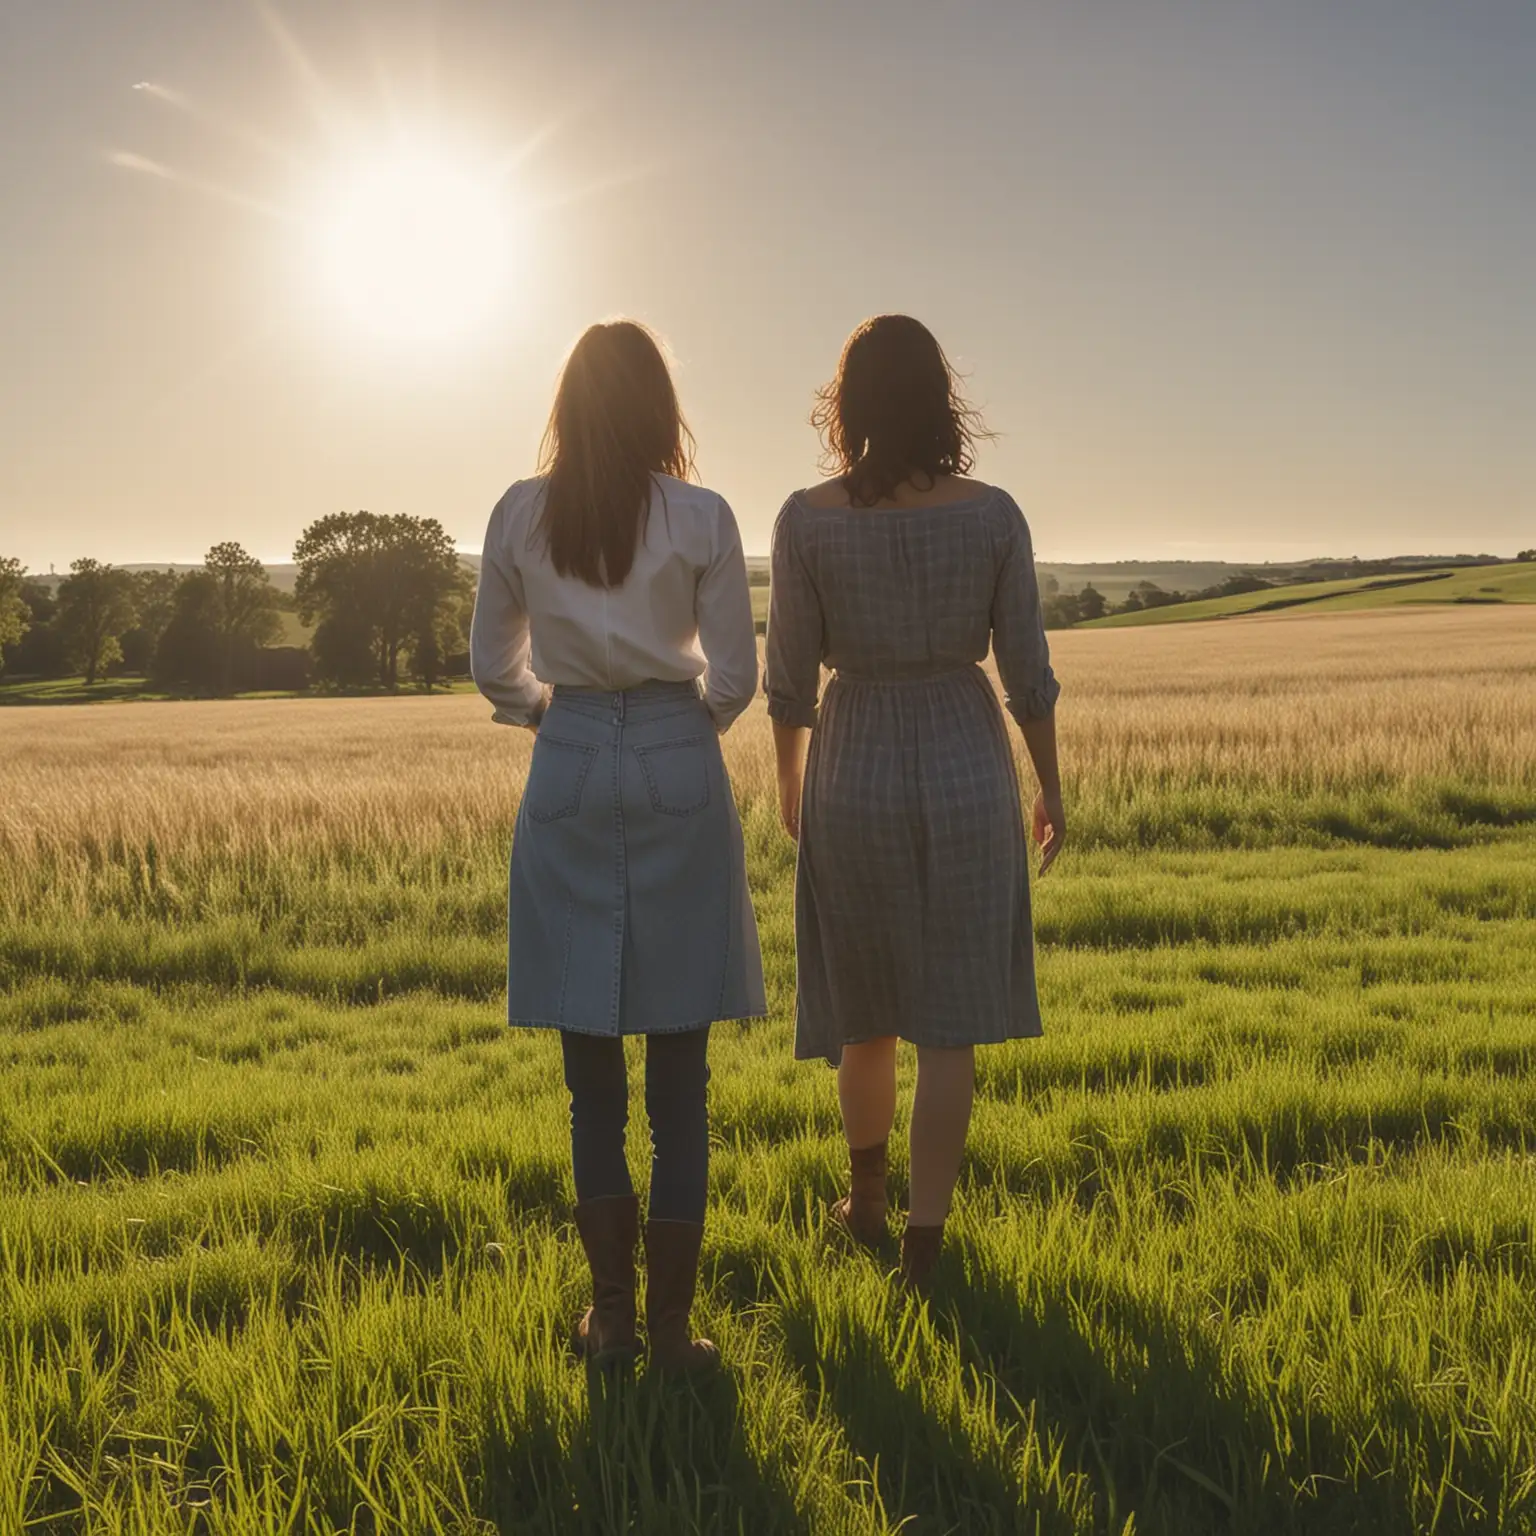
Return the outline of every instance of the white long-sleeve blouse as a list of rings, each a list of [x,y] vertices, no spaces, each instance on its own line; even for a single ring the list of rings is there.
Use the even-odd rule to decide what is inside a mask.
[[[486,537],[471,632],[470,665],[476,686],[494,706],[494,721],[515,725],[536,724],[543,713],[545,684],[623,690],[646,682],[704,679],[704,700],[719,730],[725,731],[752,699],[757,685],[757,648],[744,555],[734,514],[717,492],[657,474],[645,530],[630,572],[621,587],[605,590],[556,572],[536,526],[547,483],[543,477],[517,482],[492,511]]]

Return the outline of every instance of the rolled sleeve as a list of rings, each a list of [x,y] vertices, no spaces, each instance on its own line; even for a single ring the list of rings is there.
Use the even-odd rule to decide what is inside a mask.
[[[815,728],[824,646],[824,620],[820,597],[806,563],[800,540],[799,520],[793,497],[780,512],[773,536],[771,563],[771,588],[764,683],[770,718],[786,726]]]
[[[999,569],[992,610],[993,648],[1003,686],[1005,706],[1016,721],[1050,716],[1061,690],[1051,666],[1029,529],[1020,509],[1009,499],[1011,522]]]
[[[537,726],[545,708],[545,689],[530,668],[531,632],[518,574],[505,559],[503,531],[505,502],[494,509],[487,530],[471,628],[470,651],[471,674],[478,689],[493,705],[493,721],[514,726]]]
[[[700,647],[705,656],[704,701],[719,731],[724,733],[750,703],[756,691],[757,646],[746,565],[738,526],[729,505],[721,498],[711,561],[700,577],[696,594],[696,618]]]

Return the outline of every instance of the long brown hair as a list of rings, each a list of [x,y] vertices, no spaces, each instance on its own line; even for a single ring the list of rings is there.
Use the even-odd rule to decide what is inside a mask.
[[[627,578],[646,525],[655,473],[687,479],[693,471],[693,438],[682,415],[668,366],[656,337],[637,321],[619,320],[590,326],[575,344],[563,368],[541,450],[540,471],[547,476],[546,498],[538,521],[556,571],[599,587],[619,587]]]
[[[864,321],[846,340],[834,380],[819,390],[811,418],[825,444],[824,468],[841,480],[853,505],[869,506],[891,497],[904,482],[931,486],[940,474],[966,474],[974,464],[976,439],[990,437],[977,411],[964,400],[958,377],[933,334],[916,319],[903,315],[881,315]]]

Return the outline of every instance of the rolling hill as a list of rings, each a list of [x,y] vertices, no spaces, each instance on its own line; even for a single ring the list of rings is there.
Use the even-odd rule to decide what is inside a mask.
[[[1392,606],[1407,603],[1423,604],[1536,603],[1536,562],[1513,562],[1451,570],[1437,570],[1283,586],[1234,596],[1177,604],[1125,614],[1115,614],[1077,626],[1086,629],[1175,623],[1296,610],[1323,612]]]

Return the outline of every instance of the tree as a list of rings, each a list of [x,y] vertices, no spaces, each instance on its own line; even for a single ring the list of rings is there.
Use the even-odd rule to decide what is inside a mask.
[[[124,663],[129,670],[149,674],[153,669],[160,639],[175,610],[176,593],[181,578],[173,569],[140,571],[133,574],[136,621],[134,627],[123,635],[121,643]]]
[[[1069,628],[1076,624],[1081,616],[1077,594],[1059,593],[1044,598],[1042,604],[1043,624],[1046,629],[1055,629]]]
[[[217,597],[214,581],[206,568],[185,573],[177,578],[172,603],[172,612],[159,637],[152,660],[151,675],[157,686],[179,691],[212,692],[219,685],[222,663],[218,642]]]
[[[372,631],[360,605],[323,617],[316,623],[310,646],[316,676],[323,682],[342,687],[366,687],[375,681],[377,664]]]
[[[3,647],[18,645],[31,627],[31,610],[23,595],[25,584],[25,572],[20,560],[8,557],[0,557],[0,671],[4,665]]]
[[[223,542],[212,547],[205,557],[204,570],[211,583],[213,624],[217,651],[219,691],[226,695],[234,691],[237,656],[272,643],[281,635],[281,624],[276,605],[276,597],[264,566],[235,542]]]
[[[1536,547],[1518,552],[1515,557],[1516,561],[1524,563],[1529,562],[1536,562]]]
[[[449,536],[438,521],[401,514],[385,516],[363,512],[330,514],[305,529],[294,551],[299,570],[295,591],[301,619],[317,626],[312,647],[318,675],[334,684],[355,684],[370,680],[391,691],[398,690],[401,657],[419,647],[428,661],[440,640],[441,610],[462,588],[461,566]]]
[[[1079,621],[1089,621],[1103,617],[1109,611],[1106,599],[1090,583],[1082,589],[1077,598]]]
[[[1245,572],[1227,577],[1215,587],[1209,589],[1201,596],[1218,597],[1226,597],[1248,594],[1269,589],[1272,583],[1249,572]]]
[[[209,550],[203,566],[176,579],[170,614],[154,652],[153,674],[157,682],[168,687],[228,695],[250,684],[257,671],[257,651],[281,637],[281,620],[277,610],[278,594],[272,589],[265,567],[236,543],[222,543]]]
[[[1184,600],[1182,592],[1166,592],[1151,581],[1144,580],[1137,583],[1134,590],[1140,596],[1142,609],[1151,609],[1178,603]]]
[[[412,638],[410,644],[410,670],[430,692],[443,677],[449,652],[448,635],[458,628],[453,622],[442,622],[435,616],[422,625]]]
[[[69,670],[56,620],[58,606],[55,592],[47,585],[35,579],[25,579],[18,594],[26,610],[28,627],[20,640],[8,648],[4,664],[14,673],[37,677],[56,678],[65,676]]]
[[[467,648],[469,624],[473,609],[475,585],[472,574],[456,561],[456,572],[453,586],[432,599],[424,592],[421,607],[413,617],[410,641],[411,671],[429,691],[445,677],[449,657]]]
[[[83,672],[87,687],[94,685],[102,671],[122,657],[120,637],[134,622],[134,594],[131,573],[87,557],[71,562],[70,573],[59,585],[57,622],[70,660]]]

